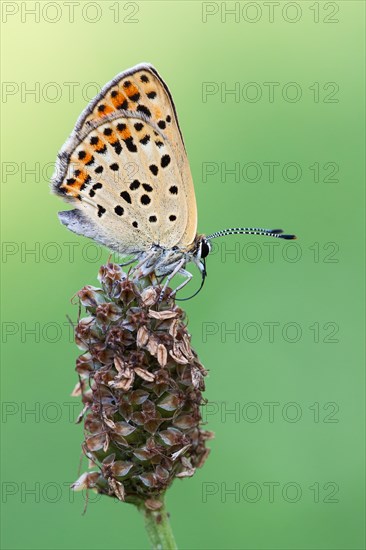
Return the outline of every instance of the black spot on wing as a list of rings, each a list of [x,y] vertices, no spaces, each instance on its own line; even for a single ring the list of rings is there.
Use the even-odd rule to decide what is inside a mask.
[[[151,113],[149,109],[144,105],[140,104],[137,108],[137,111],[142,113],[146,115],[149,119],[151,117]]]
[[[131,136],[127,138],[124,141],[126,145],[128,150],[131,152],[137,152],[137,148],[134,142],[133,141],[133,137]]]
[[[84,190],[91,180],[91,176],[89,175],[88,174],[85,180],[82,184],[80,188],[80,190]]]
[[[131,183],[129,187],[131,191],[132,190],[135,190],[139,188],[140,187],[140,183],[137,179],[135,180]]]
[[[139,140],[141,144],[146,145],[150,140],[150,135],[148,134],[146,134],[143,138]]]
[[[146,194],[142,195],[140,200],[142,205],[148,205],[151,201],[150,197]]]
[[[140,93],[137,93],[131,96],[129,96],[129,99],[134,102],[137,102],[140,98]]]
[[[121,153],[122,149],[122,147],[119,141],[118,140],[116,141],[115,142],[111,144],[115,151],[118,156]]]
[[[90,189],[89,194],[90,197],[94,197],[96,193],[96,190],[100,189],[104,186],[102,184],[98,182],[92,186],[92,189]]]
[[[171,159],[169,155],[167,154],[166,154],[162,156],[161,161],[161,167],[163,168],[167,167],[170,163]]]
[[[120,193],[120,195],[127,203],[131,204],[132,200],[131,202],[131,197],[129,193],[126,191],[124,191]]]
[[[101,219],[102,215],[106,212],[106,209],[102,206],[98,204],[97,206],[98,208],[98,217],[100,217]]]
[[[122,216],[124,212],[124,210],[122,206],[118,205],[114,208],[116,214],[119,216]]]
[[[120,103],[117,107],[118,110],[127,110],[128,106],[128,102],[126,98],[122,103]]]

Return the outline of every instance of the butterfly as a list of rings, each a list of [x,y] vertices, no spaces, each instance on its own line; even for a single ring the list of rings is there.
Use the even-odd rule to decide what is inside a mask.
[[[202,276],[201,289],[207,273],[205,260],[211,250],[211,240],[225,235],[238,234],[262,235],[293,240],[294,235],[283,234],[280,229],[240,228],[225,229],[207,236],[197,234],[197,210],[193,181],[173,99],[166,84],[152,65],[144,63],[123,72],[107,83],[80,116],[73,131],[59,153],[52,182],[52,191],[76,208],[58,213],[61,222],[71,231],[90,238],[123,256],[132,256],[137,263],[136,272],[143,276],[154,272],[157,277],[166,278],[162,292],[178,272],[186,278],[175,290],[174,294],[188,283],[193,275],[184,268],[190,262],[196,264]]]

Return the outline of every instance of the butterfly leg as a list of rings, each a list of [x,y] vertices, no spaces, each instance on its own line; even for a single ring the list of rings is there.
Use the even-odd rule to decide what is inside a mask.
[[[167,278],[162,288],[160,296],[160,301],[162,300],[165,293],[167,287],[172,278],[179,272],[185,271],[185,273],[189,273],[182,269],[186,262],[184,258],[182,258],[176,265],[172,272],[168,274]],[[171,295],[174,293],[177,291],[173,291]],[[188,282],[187,280],[185,283]]]
[[[186,277],[186,278],[176,289],[171,292],[170,297],[171,297],[175,296],[177,292],[183,288],[186,284],[188,284],[193,277],[193,275],[188,271],[184,269],[180,269],[179,271],[179,275],[180,274]]]
[[[121,263],[117,264],[121,267],[124,267],[129,265],[133,263],[139,259],[136,257],[133,258],[123,263]]]
[[[154,270],[157,255],[155,250],[151,250],[145,255],[142,258],[137,264],[131,271],[132,278],[136,273],[139,277],[147,275]],[[147,264],[152,260],[150,265]]]

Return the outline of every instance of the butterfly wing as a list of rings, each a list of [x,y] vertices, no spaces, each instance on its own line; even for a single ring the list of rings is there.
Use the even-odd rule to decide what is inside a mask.
[[[90,237],[116,251],[125,254],[145,251],[153,244],[158,244],[164,248],[187,247],[192,243],[196,235],[197,217],[193,183],[174,105],[168,89],[154,68],[149,65],[139,65],[118,76],[106,86],[81,115],[72,134],[59,154],[53,182],[53,190],[67,201],[75,205],[77,209],[59,213],[61,221],[72,231]]]

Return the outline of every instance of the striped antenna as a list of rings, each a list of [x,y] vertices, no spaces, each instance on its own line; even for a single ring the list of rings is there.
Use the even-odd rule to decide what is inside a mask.
[[[228,235],[240,234],[251,235],[261,235],[289,240],[296,239],[296,235],[284,234],[282,229],[275,229],[251,228],[229,228],[214,233],[205,237],[208,240]]]

